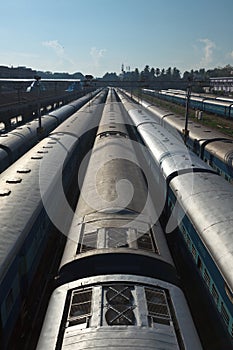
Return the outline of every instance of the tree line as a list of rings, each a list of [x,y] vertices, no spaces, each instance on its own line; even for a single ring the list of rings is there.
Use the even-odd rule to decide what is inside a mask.
[[[222,68],[220,67],[212,69],[206,70],[202,68],[198,70],[185,71],[182,76],[179,69],[170,67],[166,69],[154,68],[155,67],[150,68],[147,64],[141,72],[137,67],[134,71],[127,70],[126,72],[123,68],[121,72],[118,76],[116,73],[106,73],[102,78],[103,80],[108,81],[115,81],[119,80],[128,81],[143,81],[148,83],[156,81],[182,81],[194,80],[203,82],[207,81],[212,77],[228,77],[233,75],[233,68],[230,64]]]

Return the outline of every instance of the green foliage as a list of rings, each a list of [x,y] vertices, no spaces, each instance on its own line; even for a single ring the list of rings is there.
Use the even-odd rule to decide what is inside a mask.
[[[140,73],[137,67],[134,71],[129,71],[121,73],[121,80],[129,80],[134,81],[140,79],[140,80],[148,83],[162,81],[189,81],[204,82],[208,82],[210,77],[228,77],[233,75],[233,68],[230,64],[222,68],[220,67],[205,71],[205,68],[201,68],[198,70],[185,71],[183,74],[183,77],[181,77],[181,73],[179,69],[170,67],[166,68],[151,68],[147,64],[144,69]],[[137,74],[134,73],[137,72]]]

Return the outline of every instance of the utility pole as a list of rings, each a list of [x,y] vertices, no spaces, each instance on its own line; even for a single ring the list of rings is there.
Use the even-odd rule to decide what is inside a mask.
[[[189,108],[190,99],[191,93],[191,78],[190,80],[189,78],[190,82],[187,88],[186,101],[185,119],[185,126],[183,130],[182,131],[184,139],[184,141],[185,145],[186,145],[189,134],[188,124]]]
[[[37,130],[37,134],[41,134],[43,131],[43,129],[41,119],[41,111],[40,96],[41,86],[40,81],[41,77],[37,75],[33,77],[35,79],[33,83],[28,87],[26,91],[29,92],[36,92],[37,104],[37,115],[39,123],[38,126]]]

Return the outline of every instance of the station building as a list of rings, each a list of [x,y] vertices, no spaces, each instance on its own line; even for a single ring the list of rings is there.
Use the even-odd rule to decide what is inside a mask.
[[[222,92],[227,94],[233,92],[233,76],[231,77],[216,77],[210,78],[210,91],[215,92]]]

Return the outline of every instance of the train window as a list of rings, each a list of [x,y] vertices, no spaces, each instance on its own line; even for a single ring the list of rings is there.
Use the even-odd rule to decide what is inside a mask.
[[[170,325],[171,318],[166,296],[164,291],[162,290],[145,288],[146,299],[147,303],[148,315],[149,326],[151,326],[152,327],[154,323],[158,323],[163,324]]]
[[[183,235],[187,234],[186,233],[186,232],[185,228],[182,222],[179,227],[180,230]]]
[[[81,244],[78,244],[78,248],[77,249],[76,254],[86,252],[90,250],[96,249],[97,247],[97,231],[93,231],[95,232],[86,233],[83,235],[82,242]]]
[[[144,233],[146,234],[142,234],[137,240],[138,249],[140,249],[148,251],[153,251],[153,248],[150,234],[148,233]]]
[[[204,273],[203,276],[206,283],[209,288],[210,285],[210,277],[206,269],[204,269]]]
[[[216,304],[218,304],[219,300],[219,295],[214,284],[212,286],[212,295],[214,299]]]
[[[225,290],[228,297],[233,304],[233,294],[227,284],[225,284]]]
[[[212,162],[212,166],[215,171],[217,168],[215,164],[213,163]]]
[[[192,243],[192,249],[191,250],[194,260],[196,260],[197,252],[195,247]]]
[[[111,228],[107,228],[106,233],[106,238],[107,246],[108,248],[112,248],[129,247],[127,240],[128,235],[127,234],[128,229],[126,228],[113,227]]]
[[[128,326],[136,324],[136,318],[133,310],[137,306],[134,303],[134,298],[131,292],[134,290],[134,286],[122,285],[111,285],[105,288],[106,294],[106,299],[107,303],[106,304],[107,310],[105,316],[107,322],[109,326],[116,325],[128,325]]]
[[[153,238],[153,234],[151,230],[150,231],[144,234],[143,233],[139,233],[140,236],[137,239],[137,245],[138,249],[141,249],[146,251],[150,251],[158,253],[158,249],[156,244]]]
[[[223,317],[224,321],[227,325],[228,327],[229,323],[229,316],[227,311],[222,301],[221,306],[221,313]]]
[[[183,234],[184,238],[184,239],[188,245],[188,234],[186,233]]]
[[[87,328],[89,326],[89,322],[91,315],[91,308],[92,290],[93,289],[89,288],[88,289],[80,291],[73,291],[72,294],[69,313],[67,326],[72,326],[76,325],[85,324]]]
[[[203,265],[202,261],[198,255],[197,265],[199,270],[202,271]]]
[[[191,241],[189,235],[187,235],[187,244],[190,249]]]

